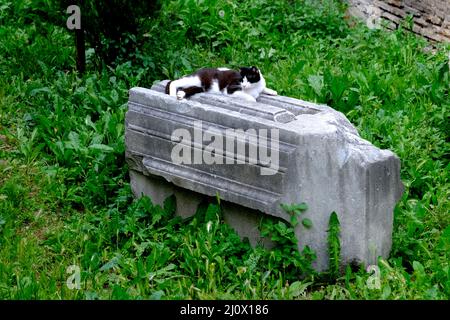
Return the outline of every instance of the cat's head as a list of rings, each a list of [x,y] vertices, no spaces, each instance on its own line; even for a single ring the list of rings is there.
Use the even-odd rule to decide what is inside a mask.
[[[261,74],[258,68],[254,66],[250,67],[242,67],[240,68],[240,72],[242,79],[242,88],[245,89],[249,88],[257,84],[258,84],[261,79]]]

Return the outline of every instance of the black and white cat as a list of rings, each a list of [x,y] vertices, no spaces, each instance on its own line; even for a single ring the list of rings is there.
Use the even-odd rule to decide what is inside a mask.
[[[180,100],[191,96],[197,93],[206,92],[229,95],[241,98],[247,101],[256,102],[256,98],[262,93],[273,95],[277,95],[276,91],[267,88],[265,80],[259,69],[254,66],[250,67],[242,67],[239,72],[226,68],[203,68],[192,74],[188,75],[176,80],[170,81],[166,86],[166,94],[176,97]]]

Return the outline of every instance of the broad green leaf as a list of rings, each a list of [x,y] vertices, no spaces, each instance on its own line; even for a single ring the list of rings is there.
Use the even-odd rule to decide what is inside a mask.
[[[304,293],[307,288],[312,284],[312,282],[308,282],[296,281],[291,284],[290,285],[288,291],[289,289],[289,295],[291,298],[295,298],[299,296]]]
[[[312,226],[312,221],[310,219],[306,218],[305,217],[302,221],[303,226],[308,229],[310,229]]]
[[[118,255],[114,257],[100,268],[100,271],[106,271],[111,269],[119,265],[120,259],[121,259],[121,255]]]
[[[101,144],[93,144],[88,147],[91,149],[97,150],[105,152],[113,152],[114,150],[113,148],[107,145]]]
[[[421,274],[425,273],[423,265],[419,262],[417,261],[413,261],[413,269],[417,272]]]
[[[160,290],[158,291],[156,291],[151,294],[149,298],[151,300],[161,300],[162,296],[164,296],[164,291]]]
[[[323,76],[319,75],[310,75],[308,78],[308,82],[309,84],[313,89],[317,96],[321,96],[323,87],[324,87],[324,81]]]

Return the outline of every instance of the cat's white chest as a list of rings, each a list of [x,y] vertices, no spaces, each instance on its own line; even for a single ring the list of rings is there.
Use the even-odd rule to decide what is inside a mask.
[[[263,91],[266,85],[265,80],[261,75],[261,80],[257,83],[248,88],[243,89],[244,92],[252,96],[256,99]]]

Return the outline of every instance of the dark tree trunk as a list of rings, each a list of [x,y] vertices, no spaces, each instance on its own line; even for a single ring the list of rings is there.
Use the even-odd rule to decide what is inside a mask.
[[[85,71],[86,62],[85,53],[85,41],[83,24],[80,29],[76,29],[75,32],[76,55],[76,59],[77,69],[80,74],[83,74]]]
[[[84,29],[85,31],[84,24],[84,5],[83,0],[79,0],[78,3],[79,6],[81,11],[80,14],[80,29],[76,29],[75,32],[76,57],[76,61],[77,69],[80,74],[84,74],[86,66],[85,47],[85,34]]]

